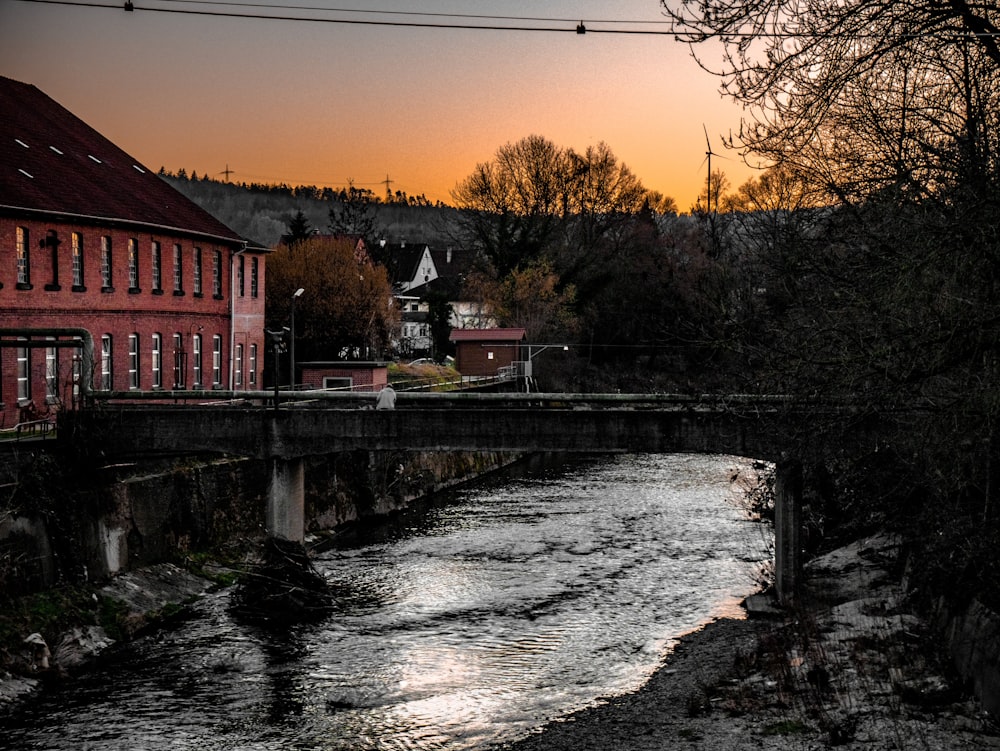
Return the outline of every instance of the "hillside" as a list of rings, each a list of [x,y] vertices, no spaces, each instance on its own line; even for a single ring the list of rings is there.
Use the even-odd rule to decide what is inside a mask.
[[[263,186],[229,183],[208,179],[190,178],[162,173],[160,177],[242,236],[267,246],[274,246],[286,232],[290,219],[301,209],[312,227],[327,232],[331,207],[340,204],[337,199],[311,187]],[[458,211],[451,207],[414,201],[415,206],[402,202],[374,204],[377,224],[389,242],[405,240],[423,242],[436,247],[459,245]]]

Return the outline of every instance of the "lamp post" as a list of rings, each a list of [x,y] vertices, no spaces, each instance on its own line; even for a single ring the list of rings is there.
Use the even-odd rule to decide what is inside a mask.
[[[296,368],[295,345],[296,334],[295,323],[295,312],[296,298],[300,297],[304,292],[304,288],[298,288],[293,294],[291,299],[290,320],[290,377],[291,389],[295,390],[296,380]]]
[[[281,352],[285,349],[285,343],[291,332],[288,328],[284,328],[280,331],[264,330],[266,335],[270,341],[273,351],[273,367],[274,409],[277,409],[279,405],[279,392],[280,388],[279,381],[279,361]]]
[[[545,350],[551,348],[560,348],[564,351],[569,351],[569,345],[563,344],[527,344],[528,352],[528,359],[525,363],[524,374],[526,392],[530,392],[533,379],[533,358]]]

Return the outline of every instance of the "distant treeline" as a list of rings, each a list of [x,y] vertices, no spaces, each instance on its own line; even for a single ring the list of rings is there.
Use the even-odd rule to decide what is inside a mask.
[[[314,185],[298,185],[292,186],[285,183],[232,182],[215,180],[206,173],[200,177],[195,170],[189,174],[181,167],[175,174],[161,167],[158,173],[162,177],[173,178],[179,181],[198,182],[212,182],[239,187],[251,192],[286,196],[331,202],[338,201],[347,201],[351,195],[356,199],[378,204],[447,208],[448,204],[441,201],[433,202],[423,194],[412,196],[401,190],[387,191],[383,196],[369,189],[351,185],[341,188],[321,187]]]
[[[338,189],[313,186],[220,181],[193,171],[189,175],[183,167],[174,174],[161,166],[158,174],[189,198],[242,236],[266,246],[274,246],[286,232],[292,218],[299,210],[305,215],[311,227],[324,232],[329,228],[331,208],[350,201],[367,203],[372,206],[379,226],[391,243],[405,240],[440,245],[455,244],[457,210],[441,202],[433,203],[424,196],[408,196],[403,190],[381,196],[370,190],[354,186]]]

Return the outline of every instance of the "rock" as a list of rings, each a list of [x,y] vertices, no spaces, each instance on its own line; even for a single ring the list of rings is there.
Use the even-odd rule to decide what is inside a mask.
[[[33,633],[25,638],[23,642],[27,650],[29,664],[32,671],[45,670],[49,669],[51,653],[49,648],[43,637],[38,633]]]
[[[159,615],[166,607],[180,605],[206,592],[212,585],[210,581],[190,573],[172,564],[162,564],[124,573],[116,577],[99,591],[100,596],[122,604],[125,612],[119,623],[130,637],[149,623],[151,617]]]
[[[958,694],[944,677],[937,675],[931,675],[914,678],[893,680],[893,686],[901,698],[908,703],[920,707],[927,708],[949,704],[955,700]]]
[[[5,672],[0,675],[0,709],[16,703],[22,700],[27,696],[34,692],[39,687],[39,681],[35,679],[22,676],[16,676]]]
[[[84,626],[75,628],[63,635],[55,651],[54,660],[63,670],[71,671],[90,661],[102,652],[114,644],[114,640],[109,638],[104,629],[98,626]]]

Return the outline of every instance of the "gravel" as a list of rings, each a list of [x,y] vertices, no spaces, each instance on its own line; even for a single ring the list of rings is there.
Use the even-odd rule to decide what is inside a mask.
[[[835,747],[849,751],[963,751],[967,749],[1000,749],[1000,728],[954,680],[937,636],[909,606],[904,592],[888,574],[893,560],[892,542],[882,538],[836,551],[807,570],[806,586],[794,609],[781,610],[767,618],[720,619],[682,638],[664,664],[640,690],[551,722],[525,739],[500,747],[506,751],[661,751],[708,749],[712,751],[802,751]]]

